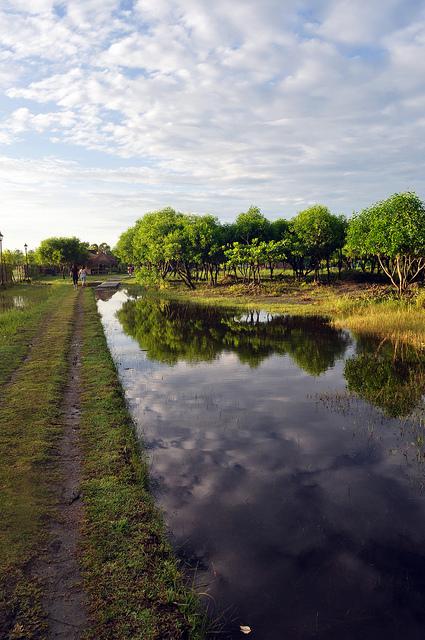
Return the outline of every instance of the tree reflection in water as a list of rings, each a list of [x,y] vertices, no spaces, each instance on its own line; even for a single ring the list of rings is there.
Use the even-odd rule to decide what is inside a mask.
[[[420,403],[425,390],[425,355],[405,344],[392,342],[388,340],[378,341],[376,337],[370,336],[357,338],[356,355],[346,361],[344,372],[348,390],[355,393],[368,402],[379,408],[389,417],[407,417]]]
[[[351,341],[347,332],[333,328],[329,322],[319,317],[301,317],[269,314],[258,311],[245,311],[191,303],[187,304],[159,298],[150,298],[145,296],[126,302],[118,313],[118,317],[126,333],[137,340],[149,359],[170,365],[183,361],[188,363],[209,362],[216,359],[224,352],[236,353],[240,362],[254,368],[273,355],[289,356],[304,371],[313,376],[318,376],[334,366],[335,362],[344,356]],[[356,354],[347,360],[344,370],[348,390],[380,409],[389,417],[406,417],[418,406],[425,391],[425,355],[407,346],[371,336],[356,338]]]
[[[339,358],[343,357],[350,340],[347,332],[335,329],[325,320],[317,317],[275,316],[258,311],[247,312],[196,304],[184,304],[173,301],[145,297],[126,302],[118,313],[118,317],[126,333],[137,340],[142,349],[146,351],[149,359],[172,365],[180,361],[195,363],[215,360],[223,351],[236,353],[241,362],[255,368],[272,355],[289,355],[298,366],[311,375],[317,376],[332,367]]]

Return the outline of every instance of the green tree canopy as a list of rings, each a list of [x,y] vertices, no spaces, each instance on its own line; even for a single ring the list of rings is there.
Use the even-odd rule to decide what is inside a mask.
[[[49,264],[63,267],[71,265],[73,263],[83,264],[87,260],[88,254],[88,244],[82,242],[76,237],[52,237],[42,241],[37,251],[37,256],[39,264]]]
[[[159,211],[147,213],[137,222],[132,244],[134,253],[137,258],[137,263],[146,266],[154,277],[164,279],[171,270],[180,276],[189,288],[194,288],[191,271],[199,258],[199,252],[203,250],[196,243],[201,235],[206,242],[207,229],[208,225],[205,220],[195,231],[193,216],[187,216],[169,207]]]
[[[3,263],[15,266],[25,264],[25,257],[24,252],[18,249],[16,250],[11,250],[5,249],[2,254]]]
[[[279,218],[270,222],[270,238],[277,241],[283,240],[287,236],[289,229],[289,224],[290,224],[288,220],[281,218]]]
[[[322,259],[329,258],[331,254],[335,251],[339,243],[344,244],[344,239],[341,234],[341,220],[332,214],[326,206],[318,204],[298,213],[292,221],[292,229],[297,238],[302,251],[310,260],[315,267]]]
[[[250,206],[248,211],[239,214],[236,219],[235,226],[235,240],[249,245],[254,238],[261,240],[268,240],[270,233],[270,223],[261,212],[259,208],[255,206]]]
[[[347,243],[348,250],[359,255],[376,255],[383,270],[400,295],[404,293],[411,283],[425,267],[425,208],[424,204],[415,193],[407,192],[393,194],[388,199],[381,201],[362,211],[354,217],[348,232]]]
[[[133,244],[137,226],[137,222],[136,224],[125,231],[121,234],[116,246],[114,252],[121,262],[131,264],[139,264],[135,251]]]
[[[103,242],[98,245],[98,251],[99,253],[110,254],[111,252],[111,248],[109,244],[105,242]]]

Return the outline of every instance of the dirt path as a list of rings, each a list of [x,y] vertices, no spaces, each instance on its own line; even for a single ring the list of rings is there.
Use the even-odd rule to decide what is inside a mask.
[[[81,345],[83,316],[83,309],[80,291],[78,298],[74,319],[74,327],[69,358],[69,373],[64,398],[64,429],[59,448],[59,466],[61,481],[58,487],[58,496],[57,515],[51,523],[50,532],[51,541],[41,565],[36,568],[36,573],[45,585],[44,609],[48,615],[49,639],[78,640],[86,627],[87,619],[82,588],[82,582],[78,562],[78,549],[81,523],[83,514],[83,505],[80,493],[81,471],[81,454],[79,446]]]

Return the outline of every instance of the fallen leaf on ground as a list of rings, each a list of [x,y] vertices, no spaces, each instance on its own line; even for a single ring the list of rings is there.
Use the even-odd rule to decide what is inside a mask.
[[[251,628],[248,626],[241,625],[240,628],[240,629],[243,634],[247,634],[251,633]]]

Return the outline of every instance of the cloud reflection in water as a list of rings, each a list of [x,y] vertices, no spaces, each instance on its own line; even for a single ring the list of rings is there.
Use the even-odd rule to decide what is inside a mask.
[[[116,359],[139,433],[148,446],[156,495],[181,556],[198,569],[197,581],[206,582],[219,610],[231,611],[228,637],[239,637],[238,624],[250,624],[257,638],[339,638],[421,638],[425,618],[425,514],[423,495],[412,481],[412,474],[424,471],[408,464],[399,446],[401,422],[373,406],[351,395],[347,412],[333,411],[317,398],[347,394],[344,376],[348,361],[375,347],[354,344],[346,332],[337,332],[319,321],[277,320],[248,324],[242,316],[211,309],[192,318],[189,310],[143,300],[130,303],[122,291],[106,303],[99,303],[111,349]],[[122,307],[118,315],[128,335],[124,333],[115,313]],[[251,359],[250,342],[255,345]]]

